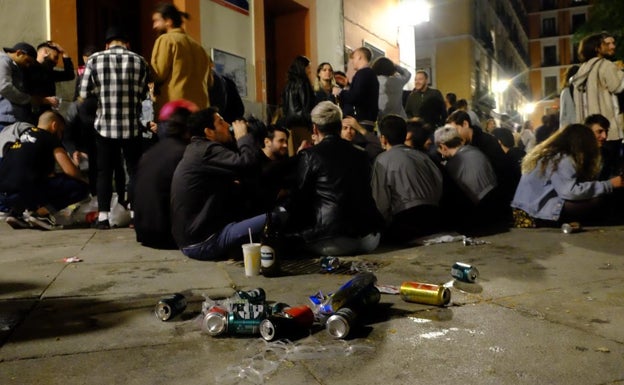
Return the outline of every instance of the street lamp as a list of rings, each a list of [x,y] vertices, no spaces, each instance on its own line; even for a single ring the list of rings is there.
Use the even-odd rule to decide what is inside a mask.
[[[494,81],[492,88],[492,89],[495,93],[500,94],[504,93],[510,85],[510,81],[508,80],[499,80],[495,82]]]
[[[421,23],[430,21],[430,10],[431,6],[426,0],[402,0],[397,8],[397,20],[399,20],[399,25],[410,26],[414,26]]]

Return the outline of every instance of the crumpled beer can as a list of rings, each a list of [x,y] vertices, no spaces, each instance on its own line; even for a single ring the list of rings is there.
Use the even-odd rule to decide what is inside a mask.
[[[580,232],[582,228],[579,222],[572,222],[568,223],[564,223],[561,227],[561,229],[562,233],[567,234],[575,233]]]
[[[322,270],[328,272],[330,272],[339,268],[340,266],[340,262],[339,258],[331,256],[325,256],[320,259],[320,265]]]
[[[160,299],[157,304],[154,310],[156,317],[162,321],[167,321],[172,319],[185,310],[187,303],[184,295],[177,293],[173,294],[173,295]]]
[[[474,283],[477,278],[479,273],[477,268],[468,264],[460,262],[456,262],[451,269],[451,276],[460,281],[470,283]]]

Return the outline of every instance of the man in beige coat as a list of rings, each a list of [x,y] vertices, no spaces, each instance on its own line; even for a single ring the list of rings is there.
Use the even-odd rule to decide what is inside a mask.
[[[624,126],[623,119],[616,94],[624,92],[624,72],[619,70],[617,66],[602,54],[607,51],[602,49],[603,37],[601,33],[585,37],[579,47],[579,55],[584,62],[580,67],[572,82],[574,86],[574,98],[577,122],[583,122],[586,117],[593,114],[601,114],[609,120],[611,128],[608,133],[607,144],[615,150],[618,150],[624,137]]]
[[[207,88],[207,79],[209,71],[208,55],[202,46],[188,35],[181,27],[183,17],[188,19],[190,15],[179,11],[173,4],[163,3],[157,7],[152,17],[154,31],[161,33],[154,45],[151,60],[151,64],[155,80],[155,94],[156,98],[155,109],[156,114],[165,103],[172,100],[185,99],[192,101],[201,109],[208,107],[209,103]]]

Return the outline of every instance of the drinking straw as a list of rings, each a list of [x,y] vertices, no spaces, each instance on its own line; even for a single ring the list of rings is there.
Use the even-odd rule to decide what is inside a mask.
[[[250,226],[248,229],[250,244],[253,243],[252,235]]]

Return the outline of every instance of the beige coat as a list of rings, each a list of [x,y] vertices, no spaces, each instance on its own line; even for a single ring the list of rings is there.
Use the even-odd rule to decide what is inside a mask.
[[[152,51],[151,64],[155,79],[155,92],[156,96],[155,111],[159,111],[162,106],[169,101],[180,99],[187,99],[197,104],[200,109],[208,107],[209,103],[207,87],[207,79],[209,71],[207,54],[203,47],[189,36],[180,28],[175,28],[159,37],[156,41]]]
[[[616,94],[624,91],[624,72],[619,70],[616,65],[607,59],[596,57],[582,64],[578,72],[574,77],[572,81],[574,85],[574,98],[577,122],[582,123],[587,116],[593,114],[600,114],[606,117],[610,123],[610,127],[607,140],[619,140],[624,138],[624,127],[622,113],[620,110]],[[583,83],[585,83],[586,92],[582,92]]]

